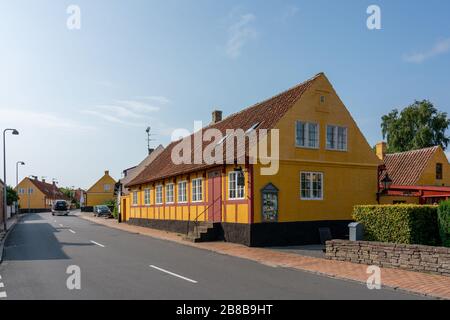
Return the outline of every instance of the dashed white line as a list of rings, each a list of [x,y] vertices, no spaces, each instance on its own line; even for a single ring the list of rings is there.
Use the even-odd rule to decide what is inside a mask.
[[[7,296],[6,292],[0,292],[0,298],[6,298]]]
[[[164,269],[158,267],[153,265],[150,265],[150,267],[157,270],[168,274],[173,276],[187,281],[193,283],[199,283],[196,281],[183,276],[177,274]]]
[[[76,234],[76,232],[71,229],[69,229],[69,233],[70,232],[74,234]]]
[[[105,246],[97,242],[91,240],[90,242],[96,245],[104,248]]]
[[[0,288],[4,288],[4,284],[0,282]]]
[[[63,227],[63,224],[59,224],[60,227]]]

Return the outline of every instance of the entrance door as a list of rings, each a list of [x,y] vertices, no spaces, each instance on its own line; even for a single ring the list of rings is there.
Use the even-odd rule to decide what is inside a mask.
[[[208,201],[208,222],[222,222],[222,185],[221,172],[219,171],[208,172],[208,190],[209,194]]]
[[[121,206],[122,216],[122,220],[123,218],[122,222],[126,222],[127,220],[127,216],[126,218],[127,212],[126,213],[127,209],[127,202],[125,197],[122,202],[122,208]]]

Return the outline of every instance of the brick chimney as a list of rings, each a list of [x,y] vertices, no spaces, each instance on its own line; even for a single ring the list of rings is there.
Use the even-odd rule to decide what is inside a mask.
[[[212,124],[218,123],[218,122],[222,121],[222,116],[223,112],[219,110],[214,110],[212,113]]]
[[[44,178],[42,178],[42,182],[45,183],[46,181],[46,179]]]
[[[109,175],[109,170],[106,170],[105,173],[105,175]]]
[[[384,160],[387,150],[387,146],[386,142],[378,142],[376,146],[376,154],[380,160]]]

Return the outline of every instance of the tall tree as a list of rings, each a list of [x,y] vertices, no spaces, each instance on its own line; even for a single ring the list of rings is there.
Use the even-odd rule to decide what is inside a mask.
[[[438,111],[431,102],[427,100],[422,101],[416,101],[412,104],[404,109],[400,113],[396,108],[388,114],[382,117],[382,129],[383,139],[387,138],[388,152],[402,152],[407,151],[440,145],[445,151],[450,141],[450,137],[445,134],[450,125],[450,119],[447,118],[447,113]]]
[[[15,202],[19,200],[19,197],[17,193],[12,187],[8,186],[7,187],[7,205],[9,206],[13,204]]]

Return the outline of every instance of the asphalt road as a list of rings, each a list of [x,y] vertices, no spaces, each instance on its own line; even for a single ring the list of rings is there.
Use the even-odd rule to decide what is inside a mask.
[[[4,261],[0,266],[0,283],[5,284],[0,290],[5,296],[0,299],[172,299],[263,299],[267,300],[280,299],[423,299],[423,297],[389,289],[377,290],[368,290],[364,284],[333,279],[291,269],[270,267],[243,259],[223,255],[179,244],[108,228],[82,219],[76,216],[62,217],[52,217],[49,213],[27,215],[11,233],[6,243]],[[79,266],[81,273],[81,290],[69,290],[66,283],[70,275],[66,273],[68,266]]]

